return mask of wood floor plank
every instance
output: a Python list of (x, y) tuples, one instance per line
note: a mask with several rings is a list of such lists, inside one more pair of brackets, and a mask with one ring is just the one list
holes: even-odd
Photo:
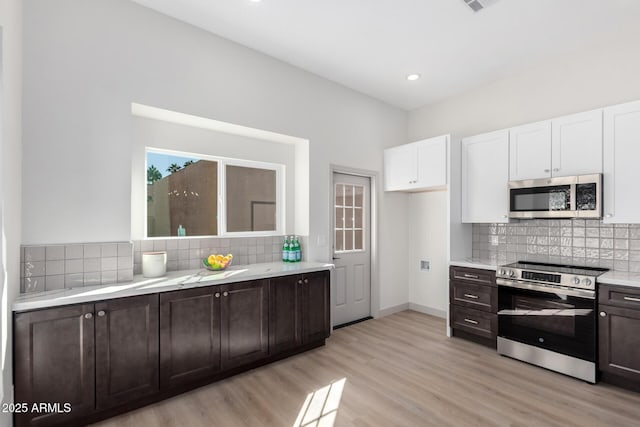
[[(337, 411), (327, 413), (325, 422), (335, 416), (335, 426), (357, 427), (366, 426), (581, 426), (631, 427), (640, 425), (640, 394), (603, 384), (593, 385), (498, 355), (494, 350), (459, 339), (445, 337), (445, 321), (409, 310), (379, 319), (371, 320), (336, 330), (324, 347), (268, 365), (95, 425), (102, 427), (129, 426), (293, 426), (306, 400), (321, 399), (320, 390), (332, 384), (334, 392), (341, 379), (346, 379)], [(312, 417), (313, 406), (306, 416)]]

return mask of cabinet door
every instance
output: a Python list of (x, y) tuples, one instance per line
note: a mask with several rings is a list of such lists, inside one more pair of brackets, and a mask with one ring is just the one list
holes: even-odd
[(329, 277), (329, 271), (324, 272), (311, 273), (303, 275), (303, 286), (305, 294), (303, 300), (302, 310), (303, 314), (303, 339), (304, 343), (322, 341), (330, 335)]
[(545, 121), (521, 126), (510, 129), (509, 134), (510, 180), (521, 180), (543, 178), (551, 176), (552, 137), (551, 130), (551, 121)]
[(268, 356), (268, 311), (269, 307), (268, 294), (268, 280), (245, 282), (222, 286), (221, 307), (221, 361), (223, 370), (249, 363)]
[(416, 187), (417, 175), (417, 143), (412, 143), (386, 149), (384, 151), (384, 187), (385, 191), (394, 191), (411, 189)]
[(640, 157), (640, 101), (611, 107), (604, 109), (603, 189), (604, 205), (604, 223), (640, 223), (640, 200), (637, 191), (640, 180), (640, 168), (637, 161)]
[(504, 130), (467, 138), (462, 141), (462, 223), (495, 223), (508, 222), (509, 205), (508, 200), (509, 160), (509, 130)]
[(552, 176), (566, 176), (602, 173), (602, 151), (603, 147), (602, 128), (602, 109), (563, 117), (552, 120)]
[(447, 185), (447, 149), (448, 135), (447, 135), (418, 142), (417, 151), (417, 164), (418, 166), (416, 187), (421, 188), (428, 188), (441, 187)]
[(128, 402), (155, 393), (158, 389), (159, 326), (158, 321), (158, 295), (154, 294), (100, 302), (95, 304), (96, 370), (96, 401), (98, 409), (104, 409)]
[(161, 387), (165, 388), (188, 383), (212, 376), (220, 370), (220, 303), (221, 291), (217, 288), (207, 287), (164, 293), (160, 295), (160, 373)]
[(302, 321), (301, 317), (302, 311), (301, 303), (303, 296), (303, 280), (301, 275), (296, 275), (270, 279), (269, 301), (270, 299), (269, 320), (269, 348), (272, 355), (293, 348), (300, 346), (302, 343)]
[(36, 413), (16, 414), (16, 422), (17, 426), (64, 424), (93, 412), (95, 405), (95, 386), (94, 331), (93, 304), (85, 304), (16, 314), (14, 326), (14, 368), (15, 402), (28, 403), (30, 408), (33, 403), (44, 403), (59, 404), (63, 411), (63, 403), (71, 403), (72, 411), (68, 413)]
[(640, 311), (603, 305), (599, 305), (599, 367), (602, 371), (611, 373), (635, 381), (640, 381), (640, 333)]

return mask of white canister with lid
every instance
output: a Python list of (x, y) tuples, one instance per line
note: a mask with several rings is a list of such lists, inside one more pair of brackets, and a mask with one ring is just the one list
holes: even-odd
[(163, 251), (157, 252), (146, 252), (142, 254), (142, 273), (144, 277), (151, 278), (160, 277), (166, 275), (167, 253)]

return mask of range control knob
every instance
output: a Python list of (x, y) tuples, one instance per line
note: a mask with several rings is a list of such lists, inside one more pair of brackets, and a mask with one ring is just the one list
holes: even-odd
[(511, 270), (508, 273), (510, 278), (511, 277), (515, 277), (516, 274), (515, 271)]
[(590, 286), (592, 283), (591, 279), (587, 278), (586, 278), (582, 280), (582, 283), (586, 286)]
[(576, 276), (576, 277), (573, 278), (573, 283), (577, 285), (580, 284), (580, 278)]
[(506, 274), (506, 270), (504, 269), (500, 269), (499, 274), (503, 276)]

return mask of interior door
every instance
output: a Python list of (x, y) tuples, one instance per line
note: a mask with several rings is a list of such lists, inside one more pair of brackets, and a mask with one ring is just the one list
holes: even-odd
[(333, 325), (340, 325), (365, 318), (370, 316), (371, 294), (371, 215), (370, 178), (338, 173), (333, 174), (333, 201), (334, 205), (333, 224), (333, 246), (335, 270), (335, 288), (331, 294), (334, 312)]

